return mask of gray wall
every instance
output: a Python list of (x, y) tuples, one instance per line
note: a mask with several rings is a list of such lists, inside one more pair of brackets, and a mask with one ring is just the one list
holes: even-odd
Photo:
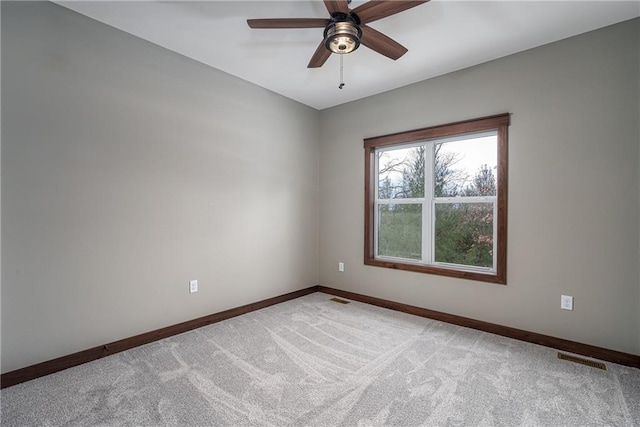
[[(639, 211), (639, 21), (631, 21), (334, 108), (322, 111), (320, 159), (320, 280), (323, 285), (631, 353), (640, 354)], [(513, 113), (509, 134), (508, 286), (399, 271), (363, 265), (363, 138), (505, 112)], [(560, 294), (574, 295), (574, 312), (560, 310)], [(345, 273), (338, 273), (338, 261), (345, 262)]]
[[(140, 333), (318, 284), (318, 164), (319, 112), (50, 3), (22, 2), (18, 4), (2, 2), (2, 329), (2, 373), (11, 370)], [(189, 279), (199, 279), (200, 292), (191, 295), (187, 292)]]

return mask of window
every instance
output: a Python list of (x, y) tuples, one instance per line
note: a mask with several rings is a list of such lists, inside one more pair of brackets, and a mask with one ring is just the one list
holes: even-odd
[(365, 264), (505, 284), (506, 282), (507, 176), (507, 130), (509, 114), (495, 116), (365, 139)]

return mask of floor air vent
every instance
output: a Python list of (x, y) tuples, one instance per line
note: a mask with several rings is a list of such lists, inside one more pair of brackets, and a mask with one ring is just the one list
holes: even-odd
[(574, 356), (558, 352), (558, 358), (560, 359), (569, 361), (604, 370), (606, 370), (606, 366), (604, 363), (595, 361)]
[(348, 304), (351, 302), (349, 301), (338, 298), (332, 298), (329, 300), (342, 304)]

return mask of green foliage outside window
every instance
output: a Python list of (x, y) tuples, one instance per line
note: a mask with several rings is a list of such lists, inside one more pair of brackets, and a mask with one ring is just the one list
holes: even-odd
[(493, 207), (491, 203), (469, 203), (435, 204), (435, 261), (456, 264), (483, 267), (493, 267)]
[(418, 204), (397, 204), (393, 205), (380, 205), (379, 212), (378, 253), (381, 255), (409, 259), (420, 260), (422, 256), (422, 206)]

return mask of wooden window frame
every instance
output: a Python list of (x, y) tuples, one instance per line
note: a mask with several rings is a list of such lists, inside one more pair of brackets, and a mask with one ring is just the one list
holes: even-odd
[[(500, 284), (506, 284), (507, 269), (507, 204), (508, 182), (508, 127), (510, 123), (510, 115), (506, 113), (498, 115), (423, 128), (414, 130), (364, 139), (365, 159), (365, 209), (364, 264), (375, 266), (486, 282)], [(379, 259), (375, 257), (374, 237), (375, 229), (375, 179), (377, 175), (375, 169), (375, 161), (376, 149), (380, 148), (431, 140), (440, 138), (492, 130), (497, 132), (497, 220), (496, 237), (497, 241), (496, 266), (495, 272), (488, 273), (452, 268), (444, 268), (428, 264), (403, 262), (398, 260)]]

